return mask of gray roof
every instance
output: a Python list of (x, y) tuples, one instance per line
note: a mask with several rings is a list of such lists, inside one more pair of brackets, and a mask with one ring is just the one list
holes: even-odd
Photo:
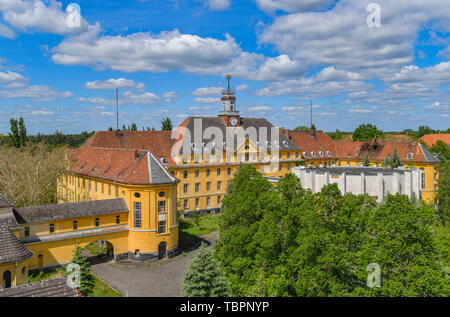
[(52, 205), (38, 206), (19, 208), (14, 208), (14, 214), (16, 217), (18, 222), (22, 224), (27, 223), (40, 222), (52, 220), (57, 220), (101, 215), (122, 212), (127, 212), (128, 208), (125, 202), (122, 198), (117, 198), (115, 199), (90, 201), (73, 203), (68, 203)]
[(379, 173), (388, 174), (392, 174), (395, 172), (400, 174), (404, 174), (407, 170), (398, 168), (396, 169), (377, 167), (359, 167), (355, 166), (345, 167), (340, 167), (329, 167), (309, 168), (305, 168), (295, 167), (295, 169), (303, 170), (308, 171), (313, 171), (319, 173), (326, 173), (324, 172), (333, 173), (341, 173), (345, 172), (347, 175), (350, 174), (360, 175), (362, 173), (369, 175), (375, 175)]
[(10, 288), (4, 289), (0, 289), (0, 297), (79, 297), (80, 294), (75, 287), (71, 286), (67, 283), (67, 277), (64, 276), (50, 279), (37, 282), (25, 284)]
[(430, 152), (429, 152), (419, 141), (418, 144), (422, 150), (427, 161), (428, 162), (432, 162), (437, 163), (441, 161), (438, 159)]
[(13, 204), (5, 197), (0, 193), (0, 208), (13, 207), (14, 207), (14, 204)]
[[(243, 142), (248, 138), (258, 147), (266, 149), (267, 151), (276, 150), (282, 151), (287, 150), (300, 150), (300, 148), (290, 140), (282, 133), (279, 133), (279, 144), (272, 144), (272, 136), (271, 129), (275, 128), (266, 118), (240, 118), (240, 126), (244, 131), (251, 132), (245, 136), (244, 140), (238, 140), (236, 134), (237, 128), (227, 128), (224, 119), (220, 117), (189, 117), (185, 128), (191, 133), (184, 133), (180, 154), (185, 154), (182, 149), (187, 148), (194, 153), (200, 153), (204, 152), (203, 144), (210, 144), (214, 143), (214, 147), (209, 150), (212, 155), (217, 151), (223, 152), (230, 151), (234, 151), (241, 147)], [(210, 138), (205, 137), (205, 129), (212, 131), (212, 128), (218, 128), (221, 132), (223, 140), (216, 140), (218, 136), (213, 134)], [(194, 134), (197, 131), (195, 125), (196, 120), (201, 120), (202, 134), (201, 138), (197, 140)], [(195, 148), (191, 149), (191, 143), (195, 143)], [(266, 141), (270, 141), (270, 145), (266, 145)], [(225, 146), (222, 142), (227, 142)], [(256, 135), (251, 135), (252, 132)]]
[(164, 168), (161, 164), (153, 155), (149, 150), (148, 152), (149, 168), (150, 184), (156, 184), (154, 185), (163, 184), (167, 184), (176, 183), (177, 181), (174, 177), (170, 175), (166, 168)]
[(34, 254), (26, 248), (24, 246), (11, 231), (12, 228), (16, 228), (17, 224), (13, 216), (11, 215), (0, 215), (0, 264), (6, 263), (10, 263), (19, 262), (27, 259)]

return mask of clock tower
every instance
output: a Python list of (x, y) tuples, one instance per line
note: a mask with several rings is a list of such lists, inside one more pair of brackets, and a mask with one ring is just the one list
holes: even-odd
[(223, 118), (227, 127), (235, 127), (240, 126), (240, 116), (239, 111), (236, 110), (236, 99), (234, 90), (230, 89), (230, 84), (231, 74), (226, 76), (228, 83), (228, 88), (222, 91), (222, 96), (221, 101), (222, 99), (223, 110), (219, 112), (219, 117)]

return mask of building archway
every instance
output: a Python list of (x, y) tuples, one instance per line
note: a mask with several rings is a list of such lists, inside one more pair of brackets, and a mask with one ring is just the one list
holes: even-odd
[(3, 273), (2, 285), (4, 289), (12, 287), (11, 286), (11, 271), (8, 270)]
[(166, 256), (167, 250), (167, 246), (166, 242), (161, 242), (158, 246), (158, 258), (161, 259), (165, 258)]
[(103, 240), (97, 240), (88, 244), (84, 249), (84, 254), (92, 264), (108, 262), (114, 259), (114, 249), (113, 245), (109, 241)]

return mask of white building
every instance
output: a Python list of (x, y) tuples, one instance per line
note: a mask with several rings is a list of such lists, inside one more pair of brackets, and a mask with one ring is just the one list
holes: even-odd
[(311, 189), (313, 193), (320, 192), (323, 186), (330, 184), (336, 183), (342, 194), (350, 193), (357, 194), (367, 194), (375, 199), (379, 202), (388, 194), (394, 194), (398, 193), (406, 195), (411, 198), (414, 193), (417, 198), (421, 198), (420, 181), (420, 169), (389, 169), (370, 167), (340, 167), (314, 168), (294, 167), (293, 174), (300, 178), (302, 187), (306, 189)]

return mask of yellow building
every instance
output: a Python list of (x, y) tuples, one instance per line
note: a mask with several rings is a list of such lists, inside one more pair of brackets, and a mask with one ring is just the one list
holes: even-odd
[(83, 247), (100, 240), (106, 248), (108, 255), (116, 260), (128, 258), (138, 260), (156, 259), (176, 254), (178, 246), (178, 226), (176, 212), (176, 194), (177, 181), (157, 160), (149, 151), (85, 148), (73, 152), (71, 168), (58, 179), (58, 192), (61, 199), (61, 204), (16, 208), (0, 194), (0, 274), (3, 288), (19, 285), (27, 283), (29, 269), (57, 266), (69, 263), (77, 241)]

